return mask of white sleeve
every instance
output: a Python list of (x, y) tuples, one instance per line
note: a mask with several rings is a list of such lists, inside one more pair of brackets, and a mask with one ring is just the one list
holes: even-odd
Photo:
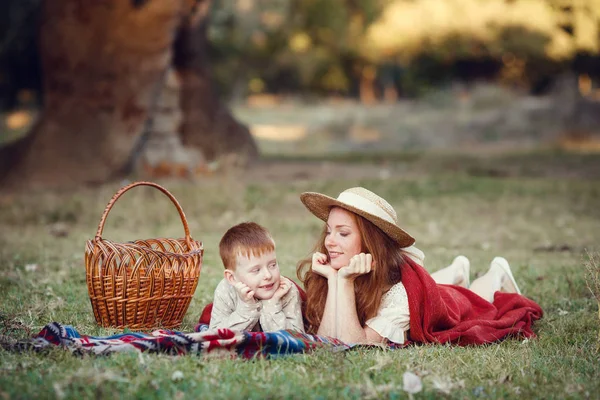
[(280, 301), (276, 302), (272, 300), (263, 300), (263, 310), (260, 319), (261, 326), (265, 332), (268, 332), (285, 329), (292, 330), (304, 333), (304, 328), (301, 309), (301, 300), (296, 285), (292, 283), (290, 290)]
[(424, 262), (425, 256), (424, 252), (417, 248), (417, 247), (413, 245), (408, 247), (402, 248), (402, 250), (406, 252), (410, 258), (418, 264), (422, 266), (424, 266)]
[(406, 339), (406, 333), (410, 328), (410, 320), (408, 298), (404, 287), (401, 282), (391, 288), (388, 293), (385, 294), (380, 307), (376, 316), (366, 321), (366, 325), (377, 332), (378, 334), (392, 342), (400, 344), (404, 343)]
[(237, 331), (251, 330), (259, 320), (262, 303), (250, 304), (246, 303), (240, 299), (235, 289), (224, 279), (216, 286), (209, 329), (227, 328)]

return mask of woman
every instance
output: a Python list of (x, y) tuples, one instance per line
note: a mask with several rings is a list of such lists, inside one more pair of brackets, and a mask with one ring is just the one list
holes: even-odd
[(542, 310), (536, 303), (522, 296), (506, 261), (499, 257), (495, 258), (488, 272), (469, 286), (469, 264), (465, 257), (457, 257), (452, 265), (430, 276), (422, 266), (422, 253), (413, 246), (415, 240), (398, 226), (396, 212), (384, 199), (361, 187), (346, 190), (336, 199), (317, 193), (302, 193), (301, 200), (311, 212), (326, 223), (312, 258), (300, 262), (297, 269), (298, 277), (303, 281), (307, 296), (305, 316), (308, 322), (308, 332), (328, 336), (333, 336), (350, 343), (376, 343), (391, 342), (401, 344), (409, 341), (442, 343), (449, 342), (462, 345), (490, 343), (511, 335), (534, 336), (530, 323), (542, 317)]

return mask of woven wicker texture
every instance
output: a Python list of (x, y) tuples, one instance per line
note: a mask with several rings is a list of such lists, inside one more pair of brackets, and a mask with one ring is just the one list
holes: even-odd
[[(159, 327), (170, 328), (178, 327), (181, 323), (196, 289), (202, 265), (203, 253), (203, 244), (191, 238), (187, 221), (184, 212), (174, 196), (161, 186), (151, 182), (136, 182), (120, 189), (108, 203), (101, 218), (95, 238), (86, 242), (85, 254), (86, 278), (89, 295), (96, 321), (104, 327), (128, 328), (132, 330), (141, 330)], [(107, 216), (118, 198), (133, 187), (144, 185), (154, 187), (168, 196), (178, 210), (184, 227), (185, 237), (181, 239), (156, 238), (122, 243), (113, 242), (102, 238), (102, 233)]]

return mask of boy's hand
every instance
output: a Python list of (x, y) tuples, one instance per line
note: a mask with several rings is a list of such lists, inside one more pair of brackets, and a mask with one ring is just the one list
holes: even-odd
[(352, 281), (358, 277), (358, 276), (366, 274), (371, 272), (372, 267), (373, 263), (371, 254), (360, 253), (352, 257), (348, 266), (341, 268), (338, 273), (340, 278)]
[(257, 301), (254, 296), (255, 292), (251, 290), (248, 286), (243, 283), (238, 281), (234, 285), (234, 287), (237, 291), (241, 299), (246, 303), (252, 304), (257, 302)]
[(337, 274), (337, 271), (331, 267), (331, 266), (327, 261), (327, 257), (325, 254), (318, 252), (314, 252), (312, 259), (312, 271), (319, 275), (329, 279), (335, 278)]
[(280, 285), (279, 287), (274, 294), (272, 298), (272, 299), (276, 302), (280, 301), (282, 297), (286, 295), (290, 290), (293, 284), (288, 278), (282, 277), (281, 277), (280, 281)]

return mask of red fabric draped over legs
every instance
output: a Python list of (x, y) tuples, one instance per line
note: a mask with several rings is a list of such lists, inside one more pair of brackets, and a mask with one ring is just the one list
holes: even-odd
[(444, 343), (448, 342), (460, 345), (482, 344), (494, 342), (511, 335), (520, 335), (527, 338), (536, 336), (532, 328), (533, 321), (541, 318), (543, 314), (541, 307), (533, 301), (519, 294), (496, 292), (492, 304), (468, 289), (453, 285), (436, 284), (432, 277), (424, 268), (407, 258), (406, 262), (402, 267), (402, 281), (407, 291), (410, 315), (410, 340), (422, 343)]

